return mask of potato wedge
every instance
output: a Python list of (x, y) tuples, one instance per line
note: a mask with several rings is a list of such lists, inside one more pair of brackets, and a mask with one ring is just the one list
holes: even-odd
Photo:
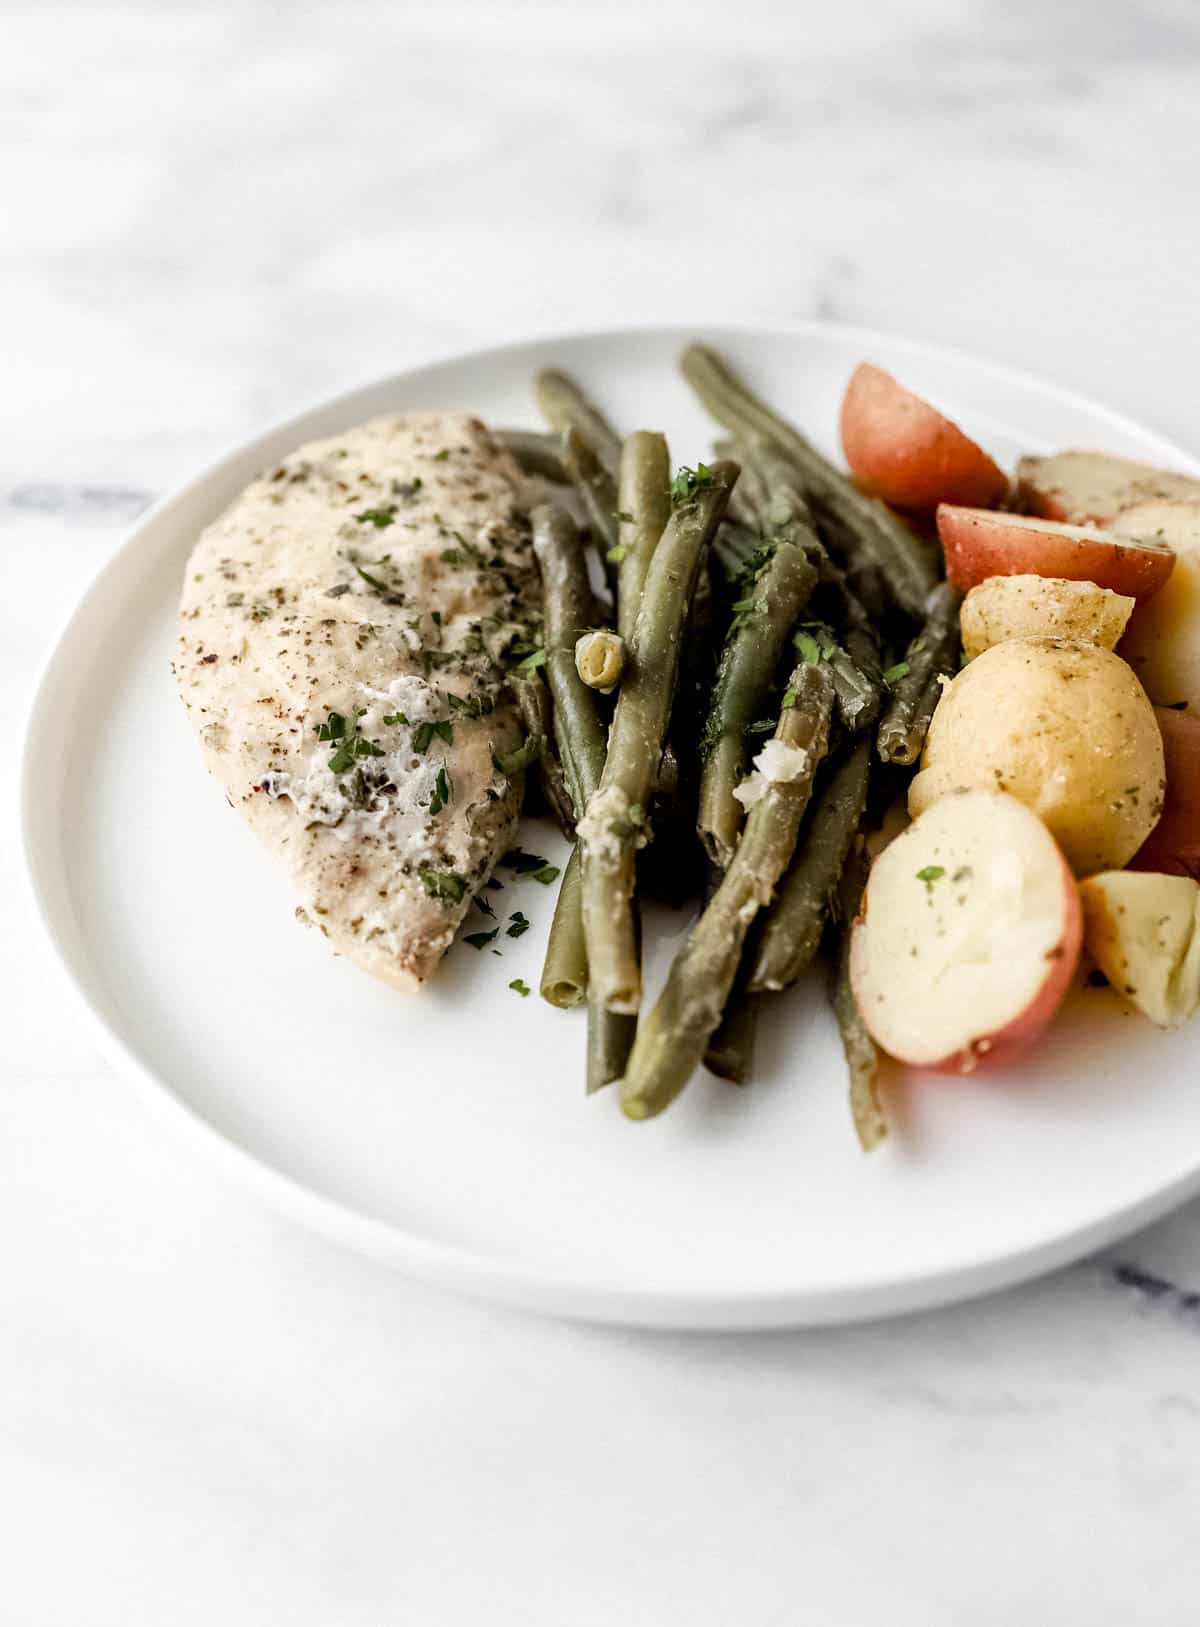
[(1184, 702), (1200, 717), (1200, 501), (1194, 502), (1156, 502), (1144, 504), (1123, 513), (1114, 524), (1113, 533), (1152, 537), (1173, 548), (1176, 558), (1175, 568), (1160, 593), (1133, 614), (1119, 652), (1131, 665), (1154, 702), (1167, 707)]
[(1029, 575), (1087, 581), (1141, 601), (1154, 596), (1169, 578), (1175, 565), (1175, 553), (1160, 540), (1037, 519), (1029, 516), (942, 504), (937, 509), (937, 530), (944, 551), (948, 579), (965, 592), (992, 576)]
[(1115, 871), (1092, 876), (1080, 884), (1086, 947), (1113, 987), (1155, 1023), (1170, 1029), (1188, 1020), (1200, 1005), (1200, 884), (1190, 878), (1143, 872)]
[(1019, 460), (1016, 473), (1018, 504), (1025, 512), (1053, 520), (1082, 525), (1108, 525), (1125, 509), (1152, 499), (1200, 500), (1200, 479), (1108, 453), (1072, 450), (1049, 456), (1025, 456)]
[(1012, 638), (1031, 636), (1058, 637), (1115, 649), (1137, 601), (1087, 581), (1026, 575), (990, 577), (969, 591), (961, 607), (960, 618), (964, 653), (969, 660), (993, 645)]
[(1200, 719), (1172, 709), (1154, 708), (1164, 745), (1166, 782), (1165, 804), (1162, 816), (1130, 863), (1132, 869), (1188, 876), (1200, 881)]
[(993, 460), (951, 420), (879, 367), (863, 362), (855, 370), (847, 386), (840, 414), (841, 440), (849, 467), (863, 486), (897, 508), (926, 512), (945, 502), (991, 507), (1003, 500), (1008, 490), (1008, 478)]
[(1129, 667), (1111, 652), (1094, 645), (1046, 638), (1021, 638), (994, 645), (967, 665), (944, 691), (928, 732), (921, 766), (909, 789), (909, 809), (914, 818), (943, 796), (968, 787), (1011, 792), (1043, 818), (1078, 875), (1124, 866), (1145, 840), (1162, 814), (1165, 782), (1162, 738), (1152, 707)]

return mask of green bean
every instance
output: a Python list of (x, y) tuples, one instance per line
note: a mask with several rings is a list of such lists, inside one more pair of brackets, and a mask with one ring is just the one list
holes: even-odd
[(940, 694), (939, 676), (952, 674), (957, 667), (960, 634), (959, 621), (961, 593), (945, 581), (932, 590), (925, 604), (926, 621), (922, 630), (909, 646), (892, 685), (892, 698), (878, 729), (877, 744), (881, 759), (905, 765), (915, 762), (921, 751), (932, 714)]
[[(605, 730), (594, 692), (584, 684), (575, 667), (574, 647), (581, 625), (590, 613), (591, 593), (581, 542), (571, 518), (555, 506), (535, 508), (532, 518), (534, 552), (543, 576), (543, 615), (547, 679), (554, 702), (553, 722), (576, 811), (581, 814), (599, 784), (606, 753)], [(573, 1004), (588, 999), (587, 1090), (593, 1091), (621, 1076), (633, 1036), (630, 1019), (607, 1011), (590, 983), (582, 913), (582, 868), (580, 848), (576, 845), (564, 870), (542, 972), (541, 993), (553, 1005)]]
[(636, 850), (645, 843), (646, 813), (660, 760), (677, 678), (684, 620), (708, 544), (718, 524), (738, 472), (736, 464), (719, 462), (674, 505), (670, 520), (651, 559), (629, 648), (630, 664), (619, 691), (603, 774), (578, 828), (583, 851), (583, 906), (591, 982), (609, 1011), (636, 1013), (641, 999), (641, 973), (634, 926), (633, 899)]
[(800, 546), (786, 542), (773, 545), (751, 582), (746, 584), (724, 647), (703, 738), (697, 830), (711, 861), (722, 869), (729, 865), (742, 823), (743, 810), (734, 793), (746, 774), (751, 749), (747, 729), (761, 716), (771, 694), (781, 660), (794, 627), (817, 582), (817, 572)]
[[(719, 1024), (709, 1041), (703, 1059), (705, 1067), (716, 1076), (736, 1085), (747, 1085), (751, 1080), (761, 998), (748, 992), (746, 973), (747, 954), (743, 959)], [(707, 908), (720, 885), (725, 872), (708, 862), (703, 887), (703, 907)]]
[(734, 984), (746, 938), (759, 911), (770, 904), (776, 884), (790, 862), (818, 764), (826, 753), (834, 698), (831, 680), (824, 667), (801, 665), (790, 680), (796, 703), (782, 711), (774, 738), (787, 754), (799, 755), (795, 779), (768, 778), (749, 812), (743, 834), (724, 878), (672, 966), (663, 993), (637, 1033), (622, 1084), (622, 1108), (630, 1118), (643, 1119), (663, 1111), (686, 1085), (719, 1023)]
[(828, 625), (821, 622), (808, 622), (796, 634), (797, 645), (810, 660), (819, 659), (828, 665), (836, 694), (839, 719), (848, 732), (857, 733), (872, 724), (878, 715), (881, 703), (881, 683), (865, 672)]
[(535, 673), (532, 677), (513, 677), (511, 684), (517, 705), (530, 738), (541, 737), (542, 745), (537, 753), (539, 782), (545, 802), (567, 837), (573, 839), (575, 831), (575, 815), (573, 802), (566, 785), (562, 768), (550, 746), (552, 723), (550, 696), (540, 675)]
[(494, 438), (498, 445), (512, 456), (524, 472), (541, 476), (557, 483), (566, 484), (569, 478), (562, 462), (560, 439), (555, 435), (519, 429), (501, 429), (494, 432)]
[(751, 991), (780, 990), (794, 983), (815, 957), (831, 902), (865, 809), (871, 758), (870, 740), (861, 740), (845, 755), (818, 797), (799, 842), (796, 859), (784, 879), (769, 912), (757, 950), (748, 984)]
[(730, 1083), (741, 1086), (747, 1085), (751, 1080), (761, 996), (748, 991), (745, 987), (735, 984), (718, 1027), (710, 1039), (703, 1057), (704, 1066), (712, 1073)]
[(624, 1073), (637, 1029), (637, 1017), (610, 1012), (596, 1001), (589, 999), (587, 1013), (587, 1059), (586, 1090), (589, 1095), (620, 1079)]
[(558, 506), (544, 505), (532, 511), (533, 545), (543, 579), (543, 635), (546, 652), (545, 676), (553, 699), (553, 729), (575, 807), (582, 810), (598, 784), (605, 759), (605, 728), (595, 693), (581, 679), (575, 665), (575, 643), (589, 625), (593, 606), (586, 561), (578, 531), (568, 515)]
[(614, 479), (590, 442), (575, 429), (569, 429), (564, 436), (562, 446), (563, 462), (582, 499), (592, 528), (594, 538), (611, 581), (616, 579), (617, 562), (612, 556), (619, 543), (617, 514), (618, 504), (617, 486)]
[(849, 1073), (849, 1100), (853, 1122), (862, 1150), (869, 1151), (887, 1136), (888, 1130), (878, 1091), (881, 1056), (863, 1021), (851, 984), (849, 966), (852, 927), (860, 906), (868, 868), (865, 854), (860, 847), (847, 864), (840, 893), (841, 917), (837, 939), (832, 1001)]
[(617, 492), (618, 536), (617, 628), (627, 642), (632, 636), (648, 566), (670, 516), (670, 472), (668, 444), (662, 435), (640, 430), (626, 437), (621, 446)]
[(735, 580), (747, 566), (760, 546), (761, 540), (757, 530), (727, 517), (719, 527), (713, 543), (713, 554), (727, 582)]
[(931, 553), (918, 537), (882, 503), (861, 493), (847, 477), (814, 448), (802, 434), (751, 392), (711, 349), (692, 344), (681, 357), (682, 372), (712, 414), (742, 437), (764, 439), (779, 449), (796, 468), (806, 494), (852, 537), (855, 547), (881, 569), (898, 604), (913, 616), (920, 615), (925, 598), (938, 580)]
[(539, 408), (552, 428), (562, 434), (574, 429), (587, 441), (615, 486), (620, 453), (620, 438), (607, 419), (568, 374), (556, 369), (543, 369), (534, 378), (534, 390)]
[(587, 969), (586, 946), (583, 933), (580, 892), (581, 871), (577, 845), (571, 852), (561, 878), (559, 893), (546, 947), (540, 983), (541, 997), (558, 1008), (574, 1007), (582, 1003), (587, 995)]

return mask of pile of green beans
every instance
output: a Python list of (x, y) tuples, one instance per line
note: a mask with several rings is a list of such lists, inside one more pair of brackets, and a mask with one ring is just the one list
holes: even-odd
[[(921, 749), (943, 677), (957, 668), (959, 601), (926, 542), (882, 503), (864, 494), (708, 348), (693, 344), (681, 357), (681, 371), (724, 430), (714, 463), (672, 473), (667, 441), (654, 430), (621, 435), (570, 376), (552, 368), (538, 374), (533, 389), (550, 431), (502, 430), (499, 441), (545, 489), (564, 495), (532, 512), (533, 543), (543, 582), (542, 673), (513, 681), (546, 798), (576, 842), (563, 873), (541, 980), (541, 996), (558, 1008), (587, 1004), (587, 1089), (619, 1081), (622, 1109), (633, 1120), (658, 1115), (681, 1093), (698, 1065), (739, 1086), (751, 1079), (757, 1018), (828, 949), (832, 971), (830, 998), (847, 1061), (851, 1118), (864, 1149), (887, 1134), (878, 1088), (880, 1057), (858, 1013), (848, 974), (850, 930), (866, 880), (865, 837)], [(668, 870), (693, 879), (703, 904), (654, 1004), (644, 1007), (639, 901), (660, 873), (654, 842), (670, 847)], [(592, 591), (605, 578), (608, 598)]]

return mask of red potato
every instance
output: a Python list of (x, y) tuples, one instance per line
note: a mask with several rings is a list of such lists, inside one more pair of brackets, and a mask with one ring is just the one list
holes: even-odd
[(940, 501), (988, 507), (1000, 502), (1008, 492), (1008, 478), (992, 459), (953, 422), (882, 369), (864, 361), (853, 372), (843, 398), (840, 420), (841, 441), (849, 467), (863, 486), (897, 508), (915, 511), (933, 510)]
[(1155, 499), (1200, 500), (1200, 479), (1110, 454), (1072, 450), (1049, 456), (1025, 456), (1018, 461), (1016, 476), (1018, 505), (1026, 512), (1048, 519), (1074, 524), (1106, 525), (1131, 506)]
[(1019, 515), (941, 504), (937, 511), (937, 525), (950, 581), (965, 592), (994, 576), (1029, 575), (1089, 582), (1142, 602), (1154, 595), (1165, 584), (1175, 565), (1175, 553), (1155, 538), (1117, 537), (1108, 532)]
[(1079, 895), (1071, 870), (1043, 822), (1022, 803), (1005, 793), (978, 790), (942, 797), (889, 845), (872, 867), (862, 916), (854, 925), (851, 946), (851, 982), (864, 1022), (878, 1045), (902, 1062), (940, 1072), (965, 1074), (984, 1064), (1006, 1060), (1034, 1041), (1049, 1023), (1071, 983), (1080, 954), (1083, 924)]
[(1200, 719), (1180, 711), (1156, 706), (1155, 713), (1163, 739), (1166, 781), (1164, 813), (1130, 863), (1127, 868), (1184, 876), (1200, 881)]

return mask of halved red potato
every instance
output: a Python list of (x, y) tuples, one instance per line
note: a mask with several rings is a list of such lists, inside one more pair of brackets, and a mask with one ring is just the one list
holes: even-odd
[(1187, 876), (1200, 882), (1200, 718), (1172, 709), (1156, 707), (1155, 712), (1163, 740), (1166, 782), (1164, 807), (1162, 816), (1129, 864), (1129, 869)]
[(1049, 456), (1024, 456), (1018, 462), (1016, 476), (1018, 505), (1028, 513), (1073, 524), (1108, 525), (1123, 509), (1154, 499), (1200, 499), (1200, 479), (1107, 453), (1072, 450)]
[(941, 501), (987, 507), (1001, 501), (1008, 491), (1008, 477), (985, 452), (949, 419), (878, 366), (863, 362), (853, 372), (843, 399), (840, 418), (841, 441), (850, 469), (862, 485), (895, 507), (914, 511), (931, 510)]
[(937, 509), (937, 525), (950, 581), (966, 592), (991, 576), (1030, 575), (1088, 581), (1141, 602), (1151, 597), (1167, 582), (1176, 561), (1172, 549), (1152, 537), (1115, 536), (1109, 532), (1020, 515), (942, 504)]
[(1064, 857), (1043, 822), (1013, 796), (978, 789), (948, 796), (930, 807), (887, 847), (871, 868), (863, 915), (853, 926), (850, 978), (862, 1017), (875, 1042), (901, 1062), (941, 1072), (966, 1074), (984, 1063), (1007, 1059), (1037, 1038), (1051, 1020), (1071, 982), (1082, 943), (1082, 913), (1075, 881)]

